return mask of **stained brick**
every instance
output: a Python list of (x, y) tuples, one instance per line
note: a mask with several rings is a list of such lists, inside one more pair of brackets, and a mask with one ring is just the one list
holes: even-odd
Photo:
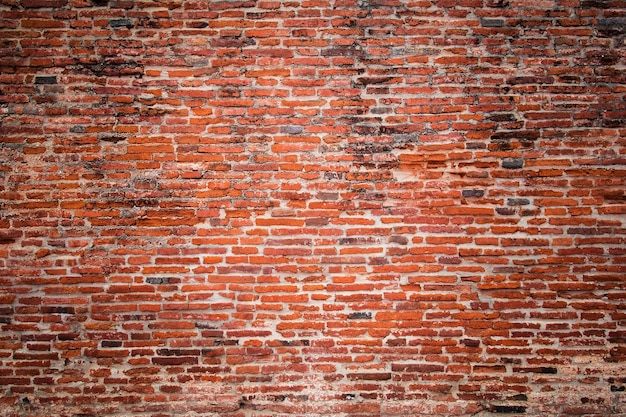
[(35, 84), (57, 84), (57, 77), (55, 76), (36, 76), (34, 80)]
[(0, 86), (0, 376), (4, 416), (302, 415), (408, 416), (519, 415), (532, 416), (623, 415), (626, 351), (623, 276), (626, 259), (624, 209), (624, 1), (397, 0), (217, 1), (170, 2), (28, 0), (2, 2)]

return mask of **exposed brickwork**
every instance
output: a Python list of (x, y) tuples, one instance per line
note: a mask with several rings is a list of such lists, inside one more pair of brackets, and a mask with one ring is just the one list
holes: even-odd
[(623, 416), (626, 412), (626, 196), (626, 74), (626, 0), (362, 0), (212, 1), (1, 0), (0, 13), (0, 411), (8, 417), (209, 416), (488, 416)]

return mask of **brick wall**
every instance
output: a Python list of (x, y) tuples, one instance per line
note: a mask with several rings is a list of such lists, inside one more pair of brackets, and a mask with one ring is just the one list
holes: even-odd
[(0, 10), (0, 410), (8, 417), (381, 416), (617, 416), (626, 414), (626, 196), (626, 74), (626, 2), (621, 0), (325, 0), (261, 1), (1, 0)]

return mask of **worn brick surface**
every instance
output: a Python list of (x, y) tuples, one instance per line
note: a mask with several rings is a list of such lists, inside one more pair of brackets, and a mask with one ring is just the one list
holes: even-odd
[(626, 47), (626, 2), (621, 0), (323, 0), (263, 1), (1, 0), (0, 13), (0, 414), (5, 417), (382, 416), (622, 416), (626, 414), (626, 194)]

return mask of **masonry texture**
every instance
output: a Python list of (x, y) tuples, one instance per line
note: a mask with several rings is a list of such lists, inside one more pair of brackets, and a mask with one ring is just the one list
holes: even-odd
[(318, 0), (264, 1), (0, 0), (0, 413), (3, 417), (502, 416), (625, 416), (626, 404), (626, 0)]

